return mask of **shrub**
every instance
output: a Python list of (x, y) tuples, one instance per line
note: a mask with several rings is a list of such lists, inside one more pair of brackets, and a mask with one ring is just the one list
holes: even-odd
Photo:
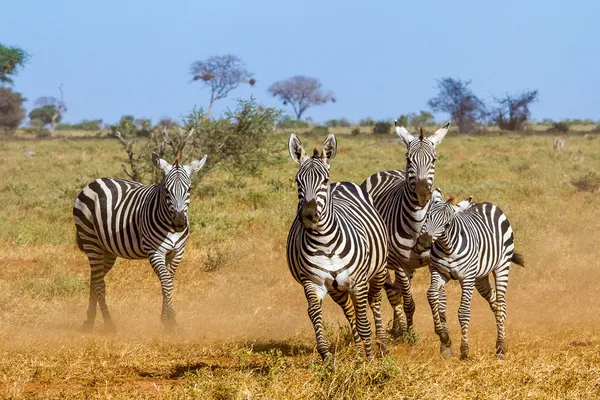
[(358, 136), (360, 133), (360, 128), (358, 127), (356, 127), (351, 130), (351, 135), (354, 136)]
[(314, 126), (308, 133), (312, 135), (319, 136), (325, 136), (329, 134), (329, 129), (327, 126), (317, 125), (318, 126)]
[(0, 133), (12, 136), (17, 128), (25, 118), (25, 110), (22, 105), (26, 99), (22, 97), (20, 93), (14, 92), (10, 88), (0, 87)]
[(554, 132), (567, 133), (569, 129), (569, 124), (564, 120), (562, 121), (553, 123), (551, 127), (547, 131)]
[(309, 127), (309, 123), (305, 121), (293, 119), (291, 116), (284, 116), (284, 117), (280, 119), (277, 123), (277, 128), (286, 129), (290, 129), (307, 128)]
[(370, 117), (366, 117), (368, 118), (362, 119), (359, 122), (359, 126), (364, 127), (371, 127), (375, 125), (375, 120), (374, 120)]
[(373, 128), (373, 134), (384, 135), (389, 134), (391, 130), (392, 126), (392, 123), (385, 121), (377, 121)]

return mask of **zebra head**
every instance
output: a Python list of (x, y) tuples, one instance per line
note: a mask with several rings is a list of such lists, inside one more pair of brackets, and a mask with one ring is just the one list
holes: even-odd
[(173, 166), (154, 153), (152, 153), (152, 160), (155, 166), (163, 170), (165, 175), (160, 184), (161, 198), (165, 207), (167, 220), (170, 220), (173, 231), (177, 232), (181, 232), (186, 229), (188, 224), (187, 211), (190, 200), (191, 177), (192, 173), (196, 172), (203, 167), (207, 158), (207, 154), (200, 160), (194, 161), (186, 165), (180, 165), (177, 158)]
[(403, 140), (407, 147), (406, 160), (406, 181), (410, 190), (416, 195), (418, 205), (423, 208), (426, 206), (431, 198), (435, 170), (436, 154), (435, 148), (443, 139), (447, 133), (449, 128), (450, 122), (428, 137), (424, 136), (422, 128), (418, 139), (413, 136), (401, 125), (395, 121), (397, 135)]
[(307, 156), (298, 137), (292, 133), (289, 140), (289, 150), (291, 158), (299, 165), (299, 169), (295, 179), (298, 186), (298, 215), (303, 226), (307, 229), (314, 230), (318, 230), (319, 223), (326, 215), (329, 203), (330, 188), (329, 177), (329, 171), (330, 163), (336, 154), (337, 148), (337, 143), (334, 135), (330, 134), (323, 143), (323, 151), (321, 155), (316, 148), (312, 157)]
[(424, 223), (421, 229), (420, 234), (414, 247), (414, 251), (419, 254), (430, 249), (432, 245), (446, 230), (457, 214), (470, 206), (472, 198), (471, 196), (456, 205), (453, 204), (455, 200), (455, 195), (450, 195), (445, 201), (439, 188), (433, 192), (431, 205)]

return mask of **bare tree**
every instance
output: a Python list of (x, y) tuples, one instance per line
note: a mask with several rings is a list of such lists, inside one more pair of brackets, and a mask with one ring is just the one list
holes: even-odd
[(35, 105), (36, 107), (50, 109), (51, 111), (49, 116), (50, 130), (51, 134), (55, 133), (54, 132), (55, 125), (62, 117), (67, 110), (67, 107), (64, 99), (62, 87), (62, 83), (58, 88), (60, 92), (60, 100), (54, 97), (50, 96), (41, 97), (36, 100)]
[(468, 87), (472, 80), (464, 81), (457, 79), (447, 77), (437, 81), (438, 95), (428, 101), (428, 105), (434, 112), (445, 112), (450, 114), (451, 118), (456, 121), (460, 132), (472, 132), (474, 129), (474, 123), (486, 118), (487, 114), (485, 105)]
[(253, 74), (248, 71), (241, 59), (234, 55), (224, 55), (220, 56), (214, 56), (205, 60), (193, 62), (190, 69), (193, 77), (193, 81), (201, 81), (205, 86), (211, 87), (211, 95), (208, 110), (204, 116), (207, 120), (210, 116), (214, 102), (227, 96), (229, 92), (237, 88), (240, 83), (248, 83), (252, 86), (257, 82), (252, 77)]
[(521, 131), (530, 114), (529, 105), (537, 100), (538, 96), (538, 90), (527, 92), (525, 92), (515, 95), (506, 94), (504, 98), (501, 99), (497, 98), (494, 99), (497, 104), (497, 106), (492, 113), (494, 122), (497, 123), (500, 128), (511, 131)]
[(330, 101), (335, 103), (336, 99), (331, 92), (325, 94), (322, 90), (322, 84), (318, 79), (304, 76), (295, 76), (288, 79), (276, 82), (269, 87), (268, 92), (282, 101), (284, 105), (290, 104), (293, 108), (295, 115), (299, 121), (303, 114), (309, 107), (323, 104)]

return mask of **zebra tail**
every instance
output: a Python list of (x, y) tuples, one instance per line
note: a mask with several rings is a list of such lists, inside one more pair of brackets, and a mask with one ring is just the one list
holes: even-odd
[(524, 262), (524, 258), (520, 253), (514, 252), (512, 256), (511, 261), (512, 262), (519, 265), (523, 267), (525, 267)]

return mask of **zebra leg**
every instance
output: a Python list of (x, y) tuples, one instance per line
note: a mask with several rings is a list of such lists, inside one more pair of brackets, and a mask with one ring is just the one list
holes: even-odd
[(468, 329), (470, 321), (470, 305), (475, 283), (474, 279), (470, 278), (467, 278), (461, 281), (461, 302), (458, 313), (459, 318), (459, 322), (461, 326), (461, 344), (460, 348), (461, 352), (461, 359), (467, 359), (469, 347), (468, 342)]
[(373, 359), (373, 353), (371, 339), (371, 326), (367, 316), (368, 287), (367, 282), (356, 284), (351, 295), (354, 304), (356, 315), (358, 332), (363, 342), (367, 359)]
[(305, 281), (303, 284), (305, 294), (308, 304), (308, 314), (313, 326), (315, 332), (317, 348), (318, 351), (324, 361), (330, 359), (331, 357), (328, 346), (325, 340), (323, 332), (322, 317), (322, 300), (327, 292), (318, 286), (311, 281)]
[(173, 284), (174, 277), (167, 267), (166, 262), (165, 255), (161, 253), (156, 252), (149, 255), (149, 260), (154, 271), (160, 280), (163, 299), (161, 319), (166, 330), (170, 333), (177, 334), (177, 326), (172, 298)]
[(506, 309), (506, 294), (508, 281), (509, 267), (510, 263), (508, 263), (500, 269), (494, 271), (496, 290), (496, 297), (497, 295), (496, 303), (497, 307), (496, 314), (497, 334), (496, 351), (497, 357), (504, 360), (505, 348), (505, 331)]
[(415, 304), (412, 295), (411, 286), (411, 282), (413, 275), (413, 271), (402, 268), (400, 270), (400, 274), (397, 274), (396, 280), (399, 281), (402, 292), (404, 312), (406, 318), (407, 330), (407, 334), (411, 335), (413, 331), (413, 318), (415, 310)]
[(105, 332), (114, 333), (116, 329), (109, 312), (105, 297), (106, 295), (105, 276), (115, 263), (116, 257), (112, 254), (105, 252), (90, 252), (86, 252), (90, 265), (90, 291), (88, 308), (87, 313), (87, 318), (83, 325), (83, 330), (92, 332), (97, 310), (97, 305), (99, 305), (104, 321)]
[[(445, 309), (445, 292), (444, 288), (446, 281), (438, 271), (430, 267), (431, 277), (429, 289), (427, 293), (427, 297), (431, 308), (434, 325), (434, 330), (440, 339), (440, 354), (447, 356), (452, 356), (451, 340), (449, 336), (446, 324)], [(442, 299), (442, 293), (443, 295), (443, 302)]]
[(386, 351), (386, 343), (387, 337), (381, 314), (381, 307), (382, 291), (386, 278), (386, 272), (384, 269), (382, 272), (372, 277), (369, 283), (368, 302), (373, 314), (376, 330), (376, 336), (378, 344), (378, 351), (381, 356), (385, 355)]
[[(404, 316), (402, 302), (402, 291), (391, 278), (388, 270), (386, 273), (386, 278), (384, 286), (387, 298), (394, 311), (392, 328), (389, 334), (394, 338), (400, 338), (406, 335), (407, 329), (406, 320)], [(399, 275), (394, 271), (395, 276)], [(394, 268), (395, 271), (398, 269)]]
[(475, 286), (478, 291), (483, 298), (487, 301), (493, 313), (496, 314), (497, 310), (496, 298), (496, 294), (495, 290), (491, 286), (489, 280), (489, 275), (484, 277), (480, 278), (475, 281)]
[(360, 343), (360, 337), (357, 330), (356, 325), (356, 317), (355, 313), (354, 306), (350, 297), (347, 292), (334, 291), (329, 294), (335, 302), (341, 307), (350, 325), (351, 331), (353, 338), (354, 343), (357, 348), (359, 353), (361, 352)]

